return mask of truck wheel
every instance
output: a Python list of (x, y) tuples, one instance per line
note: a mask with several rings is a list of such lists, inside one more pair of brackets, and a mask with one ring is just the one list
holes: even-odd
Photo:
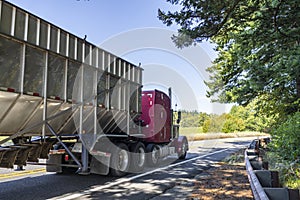
[(188, 146), (188, 144), (186, 140), (185, 139), (182, 143), (181, 152), (179, 156), (179, 159), (185, 159), (187, 154)]
[(132, 172), (139, 172), (143, 170), (145, 165), (146, 158), (145, 147), (143, 143), (139, 142), (132, 145), (131, 145), (130, 149), (132, 153), (132, 157), (130, 165), (130, 168)]
[(159, 161), (159, 148), (158, 146), (153, 144), (149, 144), (148, 146), (147, 144), (146, 153), (147, 151), (146, 157), (148, 165), (152, 167), (157, 165)]
[(112, 176), (121, 176), (125, 175), (128, 171), (130, 162), (130, 157), (128, 147), (123, 143), (118, 143), (117, 145), (112, 148), (111, 153), (112, 153), (111, 158), (111, 166), (110, 164), (111, 171), (110, 171)]

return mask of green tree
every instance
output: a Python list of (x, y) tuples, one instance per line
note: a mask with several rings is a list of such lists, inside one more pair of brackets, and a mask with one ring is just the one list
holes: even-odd
[(227, 114), (218, 115), (214, 114), (210, 115), (210, 118), (206, 119), (203, 124), (203, 131), (204, 133), (211, 132), (217, 133), (218, 132), (222, 132), (222, 129), (226, 119)]
[(209, 118), (204, 121), (202, 129), (204, 133), (210, 132), (209, 131), (211, 123), (212, 120)]
[(248, 117), (246, 119), (245, 117), (246, 130), (252, 131), (256, 131), (269, 133), (272, 127), (277, 123), (275, 120), (278, 117), (276, 116), (269, 116), (267, 112), (265, 112), (265, 109), (260, 109), (258, 104), (262, 101), (258, 98), (256, 98), (256, 99), (249, 103), (245, 108), (245, 112), (247, 112), (246, 116)]
[(174, 23), (179, 25), (178, 35), (172, 37), (178, 47), (188, 46), (194, 43), (209, 39), (216, 44), (216, 50), (219, 52), (218, 57), (208, 71), (211, 75), (210, 80), (206, 82), (209, 88), (207, 95), (216, 101), (227, 103), (230, 102), (235, 102), (241, 105), (247, 105), (254, 99), (258, 97), (264, 100), (257, 102), (258, 109), (270, 115), (278, 115), (278, 118), (295, 112), (299, 110), (300, 87), (300, 69), (299, 65), (300, 61), (300, 3), (296, 0), (265, 0), (261, 1), (255, 0), (226, 0), (222, 1), (216, 0), (166, 0), (171, 3), (182, 6), (181, 10), (174, 12), (166, 12), (159, 10), (159, 19), (163, 21), (168, 26)]
[(222, 128), (222, 132), (227, 133), (238, 131), (244, 131), (245, 129), (245, 121), (241, 118), (239, 118), (230, 114), (229, 114), (227, 115), (226, 116), (226, 120)]
[[(292, 164), (299, 163), (299, 150), (300, 144), (299, 137), (300, 85), (300, 5), (298, 0), (178, 0), (167, 0), (167, 2), (181, 6), (181, 10), (173, 12), (166, 12), (159, 10), (159, 19), (169, 26), (174, 23), (179, 26), (178, 33), (173, 39), (178, 47), (188, 46), (204, 40), (210, 40), (215, 43), (218, 56), (211, 67), (207, 69), (210, 74), (210, 80), (206, 81), (208, 87), (207, 96), (213, 100), (225, 103), (233, 102), (245, 106), (255, 101), (255, 113), (262, 114), (261, 122), (255, 124), (254, 121), (257, 117), (250, 111), (248, 118), (252, 128), (258, 128), (264, 121), (273, 120), (281, 125), (272, 131), (273, 141), (273, 150), (277, 151), (278, 155)], [(298, 172), (299, 176), (299, 167), (295, 167)]]
[(255, 100), (251, 102), (246, 106), (240, 106), (234, 105), (231, 109), (229, 113), (226, 117), (226, 120), (223, 127), (222, 131), (224, 132), (245, 131), (253, 131), (266, 132), (270, 132), (270, 128), (274, 125), (274, 118), (268, 116), (262, 112), (259, 112), (259, 109), (257, 109), (257, 100)]
[(199, 114), (199, 125), (201, 128), (204, 124), (205, 120), (206, 120), (210, 117), (209, 116), (207, 113), (201, 112)]
[(182, 113), (182, 119), (181, 126), (184, 127), (199, 127), (199, 119), (198, 121), (199, 112), (195, 111), (187, 111), (183, 110)]

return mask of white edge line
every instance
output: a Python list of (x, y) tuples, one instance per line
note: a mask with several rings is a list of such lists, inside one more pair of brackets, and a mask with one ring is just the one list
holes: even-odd
[(221, 150), (218, 151), (203, 155), (193, 158), (177, 163), (160, 168), (141, 174), (128, 178), (121, 178), (117, 181), (112, 182), (107, 184), (103, 186), (101, 186), (91, 189), (85, 191), (80, 193), (74, 194), (69, 195), (71, 196), (65, 196), (58, 198), (52, 198), (49, 200), (69, 200), (73, 199), (78, 198), (85, 195), (90, 194), (93, 192), (101, 191), (101, 190), (115, 186), (123, 183), (128, 182), (141, 177), (146, 176), (153, 173), (160, 171), (183, 164), (208, 156), (219, 153), (225, 151), (229, 150), (229, 148)]

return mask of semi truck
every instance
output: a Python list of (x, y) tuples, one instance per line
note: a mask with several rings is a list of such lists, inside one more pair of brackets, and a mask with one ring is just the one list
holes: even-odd
[(187, 137), (179, 135), (179, 123), (181, 119), (181, 113), (172, 111), (172, 93), (170, 88), (167, 94), (156, 89), (152, 90), (142, 91), (142, 76), (143, 70), (141, 65), (135, 65), (86, 41), (86, 38), (81, 38), (38, 17), (4, 0), (0, 0), (0, 141), (0, 167), (11, 168), (15, 166), (22, 168), (29, 163), (39, 163), (40, 159), (46, 159), (46, 169), (50, 172), (62, 172), (73, 169), (81, 174), (95, 173), (96, 174), (121, 176), (129, 172), (142, 172), (146, 166), (153, 167), (159, 165), (161, 160), (171, 156), (181, 159), (185, 158), (189, 149)]

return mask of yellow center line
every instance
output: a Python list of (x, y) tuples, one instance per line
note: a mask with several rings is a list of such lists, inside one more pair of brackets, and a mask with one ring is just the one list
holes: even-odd
[(0, 180), (3, 179), (18, 177), (27, 175), (34, 174), (42, 173), (46, 172), (46, 169), (42, 168), (39, 169), (29, 170), (19, 172), (15, 172), (3, 174), (0, 174)]

